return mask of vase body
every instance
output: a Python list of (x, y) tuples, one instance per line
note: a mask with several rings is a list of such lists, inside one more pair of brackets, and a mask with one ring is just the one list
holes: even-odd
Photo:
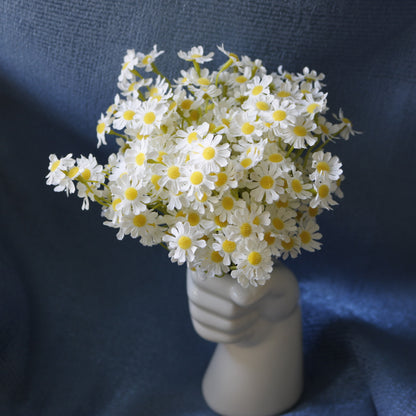
[(298, 302), (299, 294), (297, 282), (292, 273), (285, 267), (279, 264), (275, 268), (269, 281), (263, 287), (244, 289), (229, 276), (204, 280), (195, 272), (187, 271), (187, 284), (191, 316), (194, 327), (198, 334), (208, 340), (218, 343), (202, 381), (202, 390), (204, 398), (211, 409), (223, 416), (270, 416), (282, 413), (294, 405), (301, 395), (303, 384), (303, 367), (301, 310)]

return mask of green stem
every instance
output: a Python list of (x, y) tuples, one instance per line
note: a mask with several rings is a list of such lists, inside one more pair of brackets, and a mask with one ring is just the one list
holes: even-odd
[(151, 66), (153, 71), (158, 75), (164, 79), (165, 79), (168, 84), (170, 88), (172, 88), (171, 84), (168, 78), (161, 73), (155, 64), (156, 63), (152, 63)]
[(195, 69), (199, 77), (201, 76), (200, 67), (199, 63), (194, 60), (192, 61)]
[(287, 152), (285, 156), (286, 158), (291, 154), (294, 149), (294, 145), (293, 144)]
[(110, 132), (108, 134), (114, 135), (122, 138), (127, 141), (128, 141), (128, 138), (125, 136), (113, 130), (110, 130)]

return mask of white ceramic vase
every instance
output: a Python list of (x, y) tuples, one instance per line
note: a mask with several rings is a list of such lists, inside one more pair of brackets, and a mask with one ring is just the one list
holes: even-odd
[(285, 266), (277, 264), (269, 281), (263, 286), (244, 289), (230, 275), (222, 278), (204, 279), (198, 273), (187, 269), (187, 287), (191, 319), (196, 332), (205, 339), (218, 344), (202, 381), (202, 393), (209, 407), (222, 416), (268, 416), (280, 414), (294, 405), (302, 393), (303, 381), (302, 329), (298, 285), (294, 276)]

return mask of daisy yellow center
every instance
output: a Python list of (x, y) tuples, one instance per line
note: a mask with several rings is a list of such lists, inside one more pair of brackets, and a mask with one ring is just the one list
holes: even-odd
[(286, 116), (287, 115), (285, 111), (281, 110), (278, 110), (274, 111), (272, 116), (275, 121), (281, 121), (285, 120)]
[(173, 100), (169, 106), (169, 111), (173, 110), (176, 106), (178, 104), (174, 101)]
[(251, 251), (247, 258), (247, 259), (250, 264), (254, 266), (255, 266), (261, 263), (262, 259), (262, 257), (260, 253), (255, 251)]
[(222, 244), (222, 249), (227, 253), (232, 253), (236, 248), (236, 243), (232, 241), (228, 240), (225, 240)]
[(124, 194), (127, 200), (132, 201), (136, 199), (138, 194), (138, 192), (135, 188), (131, 187), (130, 187), (126, 189)]
[(260, 223), (260, 218), (257, 216), (256, 216), (253, 221), (254, 226), (255, 225), (259, 225)]
[(104, 122), (101, 123), (100, 122), (97, 126), (97, 129), (96, 130), (98, 134), (102, 134), (104, 131), (106, 126)]
[(208, 147), (206, 148), (205, 148), (202, 154), (203, 158), (206, 160), (210, 160), (215, 157), (215, 155), (216, 153), (214, 148), (212, 147)]
[(180, 175), (179, 167), (177, 166), (170, 166), (167, 171), (167, 175), (169, 178), (174, 180), (178, 178)]
[(184, 250), (188, 250), (192, 245), (192, 241), (190, 237), (186, 236), (181, 236), (178, 240), (178, 246), (182, 249)]
[(117, 204), (118, 205), (121, 201), (121, 199), (119, 198), (115, 198), (117, 199), (113, 200), (112, 205), (113, 210), (116, 211)]
[(91, 171), (87, 168), (85, 168), (81, 174), (82, 178), (87, 181), (90, 179), (91, 175)]
[(218, 263), (222, 262), (223, 258), (219, 253), (220, 252), (214, 251), (211, 254), (210, 259), (211, 257), (211, 261), (215, 262), (213, 263)]
[(278, 97), (282, 98), (289, 97), (290, 95), (290, 93), (286, 91), (279, 91), (277, 94)]
[(197, 140), (197, 132), (192, 132), (188, 135), (187, 140), (190, 145), (193, 141)]
[(247, 81), (247, 78), (245, 76), (241, 75), (237, 77), (236, 77), (235, 81), (238, 83), (243, 83)]
[(225, 173), (221, 172), (217, 174), (217, 182), (216, 180), (215, 185), (216, 187), (220, 187), (222, 186), (227, 182), (228, 178), (228, 177)]
[(322, 184), (318, 189), (318, 194), (321, 199), (322, 197), (322, 199), (327, 197), (329, 193), (329, 188), (326, 184)]
[(133, 218), (133, 224), (137, 227), (142, 227), (146, 224), (147, 220), (145, 215), (141, 214), (137, 215)]
[(246, 122), (242, 125), (241, 129), (242, 133), (246, 135), (252, 134), (255, 128), (253, 125), (248, 122)]
[(200, 220), (200, 218), (199, 214), (195, 212), (192, 212), (188, 214), (188, 221), (191, 226), (195, 226), (199, 224)]
[(202, 202), (206, 202), (208, 198), (208, 196), (205, 192), (201, 198), (200, 199), (197, 193), (195, 193), (195, 196), (198, 201)]
[(263, 86), (259, 85), (255, 86), (252, 90), (252, 95), (256, 96), (262, 93), (263, 89)]
[(241, 161), (241, 165), (245, 168), (249, 167), (252, 163), (252, 159), (250, 158), (246, 158)]
[(192, 121), (196, 121), (198, 120), (200, 115), (198, 111), (199, 110), (191, 110), (190, 113), (190, 118)]
[(324, 125), (320, 125), (320, 127), (322, 131), (324, 134), (328, 134), (329, 133), (329, 129)]
[(161, 177), (160, 175), (154, 174), (153, 174), (151, 178), (151, 183), (154, 185), (156, 190), (159, 190), (160, 188), (159, 184), (158, 183), (158, 182)]
[(303, 244), (307, 244), (311, 241), (311, 237), (310, 233), (304, 230), (299, 235), (300, 238)]
[(157, 87), (152, 87), (149, 92), (150, 96), (155, 97), (158, 93), (159, 92)]
[(272, 177), (267, 175), (265, 176), (263, 176), (260, 181), (260, 184), (263, 189), (269, 189), (273, 187), (274, 181)]
[(240, 227), (240, 233), (243, 237), (247, 237), (251, 235), (252, 229), (251, 225), (248, 223), (243, 223)]
[(284, 208), (288, 207), (289, 204), (288, 201), (284, 201), (280, 200), (278, 201), (276, 201), (275, 205), (279, 208)]
[(143, 164), (145, 160), (145, 155), (144, 153), (140, 153), (138, 154), (137, 155), (135, 159), (136, 163), (136, 164), (140, 166), (143, 165)]
[(284, 229), (284, 222), (278, 217), (274, 217), (272, 221), (273, 226), (278, 230), (280, 230)]
[(307, 95), (305, 94), (310, 94), (310, 91), (306, 89), (301, 89), (300, 92), (301, 90), (302, 94)]
[(197, 59), (201, 57), (202, 57), (202, 55), (197, 53), (194, 54), (193, 55), (192, 53), (191, 58), (196, 59)]
[(316, 217), (318, 213), (318, 209), (317, 207), (315, 208), (309, 207), (308, 210), (309, 215), (312, 217)]
[(73, 177), (77, 176), (78, 172), (79, 172), (79, 168), (76, 166), (72, 168), (68, 173), (68, 177), (71, 178), (75, 178)]
[(345, 118), (342, 118), (342, 121), (346, 124), (351, 124), (351, 121), (347, 118), (343, 117)]
[(301, 182), (297, 179), (293, 179), (292, 183), (291, 184), (292, 188), (294, 192), (299, 193), (301, 192), (303, 188)]
[(219, 216), (215, 216), (214, 221), (217, 226), (222, 228), (227, 226), (228, 224), (228, 222), (226, 221), (220, 221)]
[(193, 101), (189, 99), (185, 99), (181, 104), (181, 107), (185, 110), (189, 110), (189, 109), (191, 106), (193, 102)]
[(282, 240), (281, 243), (284, 249), (288, 251), (292, 249), (294, 246), (294, 241), (291, 237), (290, 240), (287, 242)]
[(233, 198), (227, 196), (223, 198), (222, 203), (223, 208), (228, 211), (232, 209), (234, 206), (234, 202)]
[(197, 82), (198, 82), (199, 85), (203, 85), (206, 86), (210, 85), (210, 83), (209, 79), (202, 77), (200, 78), (199, 78)]
[(312, 103), (308, 105), (307, 110), (308, 113), (313, 114), (313, 113), (318, 106), (318, 104), (316, 103)]
[(150, 63), (149, 62), (152, 58), (152, 56), (151, 55), (147, 55), (143, 58), (142, 63), (146, 65)]
[(266, 102), (262, 101), (258, 101), (256, 104), (257, 109), (263, 111), (267, 111), (269, 109), (269, 105)]
[(306, 135), (307, 131), (304, 126), (295, 126), (293, 130), (293, 132), (296, 136), (300, 137), (304, 137)]
[(123, 118), (128, 121), (132, 120), (135, 114), (136, 113), (132, 110), (128, 110), (123, 113)]
[(276, 238), (272, 236), (270, 232), (266, 232), (264, 236), (264, 240), (266, 241), (268, 245), (270, 245), (274, 244), (274, 243), (276, 239)]
[(203, 175), (200, 171), (196, 171), (192, 173), (190, 177), (190, 180), (193, 185), (198, 185), (202, 183), (203, 179)]
[(283, 160), (283, 156), (281, 154), (277, 153), (274, 153), (269, 156), (269, 161), (273, 163), (279, 163)]
[(57, 170), (56, 169), (59, 167), (60, 163), (60, 160), (55, 160), (57, 161), (53, 162), (50, 170), (53, 172)]
[(156, 162), (162, 163), (163, 161), (163, 156), (167, 154), (167, 153), (163, 151), (159, 151), (158, 156), (156, 160), (158, 161)]
[(325, 171), (325, 172), (329, 172), (330, 171), (330, 167), (328, 163), (324, 161), (320, 161), (317, 165), (316, 167), (317, 171), (321, 173)]
[(147, 112), (144, 116), (143, 120), (145, 124), (151, 124), (155, 121), (156, 117), (155, 113), (153, 112)]

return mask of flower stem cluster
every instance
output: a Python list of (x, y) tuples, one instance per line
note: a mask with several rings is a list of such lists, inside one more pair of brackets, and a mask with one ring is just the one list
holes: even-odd
[(46, 183), (68, 194), (76, 193), (83, 200), (82, 209), (88, 209), (90, 200), (101, 204), (106, 225), (116, 229), (118, 240), (129, 234), (147, 246), (161, 244), (167, 248), (172, 261), (203, 271), (208, 277), (221, 276), (229, 272), (243, 287), (262, 285), (270, 278), (274, 258), (298, 257), (302, 250), (313, 251), (320, 249), (322, 237), (316, 219), (323, 210), (332, 208), (341, 196), (342, 166), (337, 156), (323, 150), (330, 141), (345, 140), (357, 133), (341, 110), (330, 122), (327, 118), (327, 93), (322, 91), (324, 75), (305, 67), (301, 73), (289, 73), (279, 67), (277, 72), (268, 73), (260, 60), (252, 60), (246, 56), (240, 58), (219, 46), (226, 58), (225, 62), (216, 72), (201, 66), (212, 60), (213, 52), (205, 55), (202, 45), (177, 54), (190, 65), (175, 81), (169, 81), (157, 68), (155, 61), (162, 52), (155, 45), (149, 54), (128, 50), (118, 80), (119, 93), (97, 124), (98, 146), (106, 145), (108, 137), (113, 135), (119, 147), (118, 152), (110, 155), (106, 164), (100, 166), (93, 155), (72, 159), (72, 153), (60, 159), (51, 154)]

